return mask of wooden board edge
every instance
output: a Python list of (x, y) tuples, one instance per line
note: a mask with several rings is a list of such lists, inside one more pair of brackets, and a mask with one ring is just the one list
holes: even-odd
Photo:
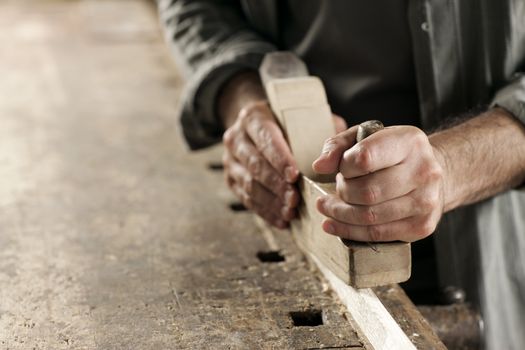
[(313, 255), (309, 253), (309, 258), (314, 262), (348, 311), (354, 320), (362, 335), (374, 349), (416, 349), (413, 343), (403, 331), (372, 290), (368, 288), (360, 289), (356, 289), (342, 282), (331, 270), (326, 267)]

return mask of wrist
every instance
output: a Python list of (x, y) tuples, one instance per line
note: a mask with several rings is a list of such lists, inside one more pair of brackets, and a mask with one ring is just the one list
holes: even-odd
[(429, 140), (435, 152), (436, 158), (442, 166), (444, 174), (444, 211), (450, 211), (460, 206), (475, 203), (517, 186), (524, 181), (525, 175), (525, 130), (522, 124), (506, 111), (500, 108), (494, 108), (454, 126), (435, 133), (429, 136)]
[(239, 114), (243, 107), (251, 103), (266, 100), (265, 92), (258, 74), (254, 71), (243, 71), (233, 76), (225, 85), (224, 85), (219, 94), (217, 108), (218, 106), (218, 112), (225, 130), (234, 124)]
[(443, 213), (447, 212), (453, 209), (458, 206), (457, 202), (456, 193), (452, 190), (455, 188), (453, 176), (451, 176), (451, 171), (446, 150), (440, 142), (440, 138), (436, 134), (429, 136), (429, 140), (433, 150), (434, 155), (442, 170), (442, 181)]

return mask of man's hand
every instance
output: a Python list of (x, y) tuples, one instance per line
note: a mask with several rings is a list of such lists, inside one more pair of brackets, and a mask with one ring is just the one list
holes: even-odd
[(393, 126), (376, 133), (356, 144), (355, 142), (357, 127), (351, 128), (326, 141), (322, 154), (313, 164), (314, 170), (320, 173), (333, 173), (339, 171), (336, 178), (337, 196), (333, 195), (320, 198), (317, 203), (318, 210), (328, 218), (323, 222), (323, 229), (327, 232), (352, 240), (377, 242), (400, 240), (410, 242), (421, 239), (431, 234), (435, 229), (444, 209), (444, 179), (441, 155), (433, 148), (424, 132), (412, 126)]
[(297, 189), (292, 185), (297, 181), (299, 172), (290, 150), (280, 129), (274, 118), (267, 101), (260, 101), (251, 103), (242, 108), (234, 124), (225, 131), (223, 138), (225, 149), (223, 158), (226, 180), (230, 188), (242, 201), (247, 208), (251, 209), (274, 226), (284, 228), (295, 215), (295, 209), (299, 201), (299, 195)]
[[(241, 200), (245, 206), (251, 209), (271, 224), (280, 228), (286, 227), (291, 219), (295, 217), (300, 197), (297, 189), (294, 185), (298, 178), (299, 172), (289, 147), (280, 128), (277, 123), (269, 106), (259, 76), (254, 72), (248, 71), (237, 75), (225, 86), (219, 99), (218, 109), (226, 130), (223, 136), (225, 148), (223, 159), (226, 180), (229, 186)], [(347, 128), (346, 122), (340, 117), (334, 115), (334, 123), (337, 133)]]

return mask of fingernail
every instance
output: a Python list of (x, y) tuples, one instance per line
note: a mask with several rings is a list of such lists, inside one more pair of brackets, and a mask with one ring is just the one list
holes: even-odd
[(324, 143), (321, 154), (321, 157), (324, 156), (329, 153), (334, 149), (335, 145), (332, 143)]
[(287, 182), (291, 183), (295, 180), (298, 173), (296, 169), (294, 167), (290, 166), (289, 166), (285, 168), (285, 178)]
[(319, 197), (316, 202), (317, 206), (318, 209), (320, 210), (324, 209), (325, 199), (324, 197)]
[(333, 225), (334, 224), (332, 224), (328, 222), (327, 221), (324, 225), (324, 230), (328, 233), (333, 234), (335, 233), (335, 229)]
[(287, 218), (289, 215), (290, 208), (288, 206), (284, 206), (281, 210), (281, 215), (285, 218)]
[(292, 198), (294, 194), (293, 190), (287, 190), (285, 193), (284, 198), (285, 204), (289, 206), (291, 206), (292, 200)]
[(319, 162), (327, 158), (329, 153), (329, 151), (325, 152), (323, 149), (323, 151), (319, 156), (317, 159), (316, 158), (312, 164), (312, 166), (314, 166)]

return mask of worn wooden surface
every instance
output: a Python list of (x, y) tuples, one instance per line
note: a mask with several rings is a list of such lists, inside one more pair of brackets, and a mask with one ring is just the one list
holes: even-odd
[[(433, 331), (430, 325), (410, 300), (399, 285), (394, 284), (378, 287), (356, 290), (343, 283), (312, 254), (307, 257), (311, 262), (311, 266), (315, 266), (317, 271), (321, 270), (321, 280), (325, 290), (330, 289), (330, 293), (346, 306), (350, 315), (348, 319), (353, 324), (355, 329), (368, 347), (379, 349), (408, 349), (412, 346), (402, 345), (405, 341), (399, 331), (401, 330), (410, 341), (413, 346), (418, 349), (431, 349), (442, 350), (446, 348)], [(257, 223), (262, 229), (266, 237), (266, 232), (273, 233), (267, 241), (272, 241), (271, 237), (279, 237), (277, 230), (269, 226), (258, 218)], [(381, 306), (376, 304), (380, 302), (390, 315), (385, 315), (385, 310), (381, 310)], [(273, 249), (277, 249), (277, 243), (272, 243)], [(396, 324), (392, 325), (392, 318)]]
[[(285, 262), (263, 264), (256, 255), (271, 248), (254, 226), (252, 214), (229, 209), (231, 198), (223, 183), (222, 174), (208, 169), (208, 161), (220, 159), (218, 150), (190, 155), (180, 137), (175, 113), (181, 82), (159, 32), (154, 8), (146, 1), (0, 1), (0, 349), (301, 349), (322, 347), (362, 348), (360, 340), (350, 325), (340, 304), (326, 292), (287, 236), (278, 237)], [(324, 325), (316, 327), (294, 327), (289, 312), (322, 309)]]
[[(154, 9), (149, 2), (136, 0), (22, 1), (0, 1), (0, 349), (314, 349), (322, 347), (360, 349), (368, 347), (352, 326), (350, 316), (304, 259), (287, 234), (269, 235), (256, 229), (252, 214), (230, 210), (232, 198), (223, 183), (221, 172), (209, 169), (210, 161), (219, 160), (220, 149), (194, 154), (187, 153), (174, 115), (182, 83), (160, 36)], [(323, 326), (295, 326), (290, 312), (321, 311)], [(285, 260), (273, 263), (277, 254), (263, 254), (277, 249)]]

